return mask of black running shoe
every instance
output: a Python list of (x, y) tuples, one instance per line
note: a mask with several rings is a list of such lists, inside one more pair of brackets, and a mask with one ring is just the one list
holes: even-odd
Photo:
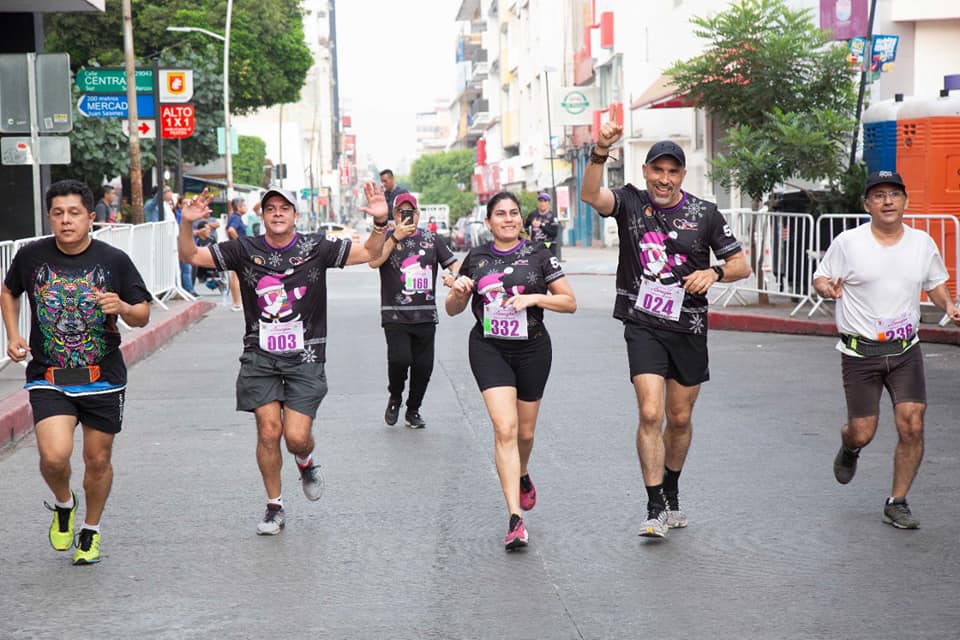
[(413, 429), (420, 429), (425, 428), (426, 424), (420, 415), (418, 411), (407, 411), (405, 415), (405, 421), (406, 427)]
[(401, 401), (398, 399), (391, 398), (388, 403), (384, 416), (385, 424), (392, 426), (396, 424), (398, 419)]

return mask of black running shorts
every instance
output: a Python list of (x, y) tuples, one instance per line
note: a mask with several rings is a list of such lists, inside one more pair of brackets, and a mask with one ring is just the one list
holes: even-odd
[(549, 334), (543, 330), (536, 336), (529, 339), (516, 341), (484, 338), (479, 328), (475, 325), (469, 336), (469, 360), (472, 371), (481, 392), (490, 388), (507, 386), (516, 388), (518, 401), (535, 402), (542, 398), (552, 364), (552, 347)]
[(328, 390), (323, 362), (299, 362), (271, 356), (255, 351), (245, 351), (240, 358), (241, 364), (236, 383), (236, 406), (238, 411), (252, 412), (257, 408), (276, 401), (288, 408), (314, 418), (321, 402)]
[(636, 376), (642, 374), (653, 374), (661, 376), (665, 379), (673, 379), (684, 386), (696, 386), (709, 380), (709, 367), (706, 334), (690, 334), (646, 327), (630, 322), (624, 322), (624, 337), (626, 341), (631, 380)]
[(901, 354), (893, 356), (877, 356), (860, 358), (842, 354), (842, 376), (849, 418), (869, 417), (879, 415), (879, 403), (883, 388), (887, 389), (894, 406), (902, 402), (926, 403), (925, 377), (922, 352), (919, 343)]
[(35, 425), (47, 418), (55, 416), (73, 416), (80, 424), (108, 434), (116, 434), (121, 431), (125, 396), (125, 389), (101, 393), (76, 396), (70, 396), (53, 389), (35, 388), (29, 390), (30, 401)]

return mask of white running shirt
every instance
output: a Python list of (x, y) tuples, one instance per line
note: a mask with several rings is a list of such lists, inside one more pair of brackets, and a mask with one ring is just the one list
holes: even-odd
[[(920, 320), (920, 289), (929, 291), (948, 280), (948, 273), (934, 241), (927, 233), (905, 225), (903, 237), (893, 246), (882, 246), (874, 236), (869, 222), (856, 228), (843, 232), (834, 239), (817, 267), (814, 277), (825, 277), (831, 280), (842, 278), (842, 295), (836, 302), (836, 325), (841, 334), (854, 335), (876, 340), (881, 327), (896, 320), (905, 314), (915, 330)], [(837, 349), (849, 354), (840, 344)]]

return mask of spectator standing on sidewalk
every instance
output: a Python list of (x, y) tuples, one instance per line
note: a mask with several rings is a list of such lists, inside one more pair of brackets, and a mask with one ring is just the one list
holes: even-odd
[[(19, 248), (5, 277), (0, 298), (0, 309), (8, 338), (7, 356), (18, 363), (32, 356), (26, 367), (26, 381), (35, 427), (41, 474), (54, 496), (54, 505), (45, 504), (54, 513), (48, 536), (53, 549), (64, 551), (74, 547), (73, 564), (92, 564), (100, 561), (101, 519), (114, 477), (111, 459), (114, 436), (121, 431), (127, 374), (120, 346), (119, 318), (132, 327), (144, 327), (149, 321), (151, 296), (132, 261), (124, 252), (89, 236), (95, 218), (93, 194), (87, 185), (74, 179), (53, 183), (46, 192), (45, 201), (53, 237), (37, 240)], [(75, 540), (74, 535), (78, 496), (70, 487), (74, 434), (78, 424), (82, 425), (83, 442), (85, 515)], [(29, 342), (18, 333), (20, 298), (26, 292), (31, 309)]]
[[(631, 184), (612, 190), (602, 187), (603, 169), (610, 147), (622, 137), (622, 127), (610, 121), (601, 126), (598, 141), (591, 153), (582, 184), (581, 199), (603, 216), (614, 216), (618, 224), (619, 250), (614, 317), (623, 322), (631, 377), (639, 408), (636, 446), (648, 499), (646, 520), (641, 524), (639, 536), (664, 538), (669, 528), (687, 527), (687, 517), (680, 507), (678, 481), (692, 440), (692, 412), (702, 383), (709, 380), (707, 337), (707, 290), (718, 281), (732, 282), (748, 276), (751, 271), (738, 242), (715, 205), (681, 190), (686, 171), (684, 151), (672, 141), (662, 141), (651, 146), (642, 169), (647, 189), (642, 190)], [(710, 267), (710, 250), (725, 264)]]
[(397, 196), (404, 193), (410, 193), (403, 187), (396, 185), (394, 174), (391, 169), (385, 169), (379, 173), (383, 193), (389, 210), (388, 214), (392, 220), (393, 214), (394, 202)]
[(538, 194), (537, 209), (529, 213), (525, 221), (524, 225), (529, 236), (532, 241), (542, 243), (548, 248), (554, 257), (558, 257), (558, 249), (556, 241), (559, 230), (559, 223), (551, 207), (552, 200), (550, 195), (544, 191)]
[(869, 174), (864, 193), (864, 206), (872, 221), (838, 235), (830, 244), (814, 275), (814, 287), (822, 297), (836, 300), (836, 325), (842, 337), (836, 348), (841, 352), (842, 377), (846, 398), (848, 422), (841, 430), (841, 447), (834, 460), (834, 474), (839, 483), (848, 484), (855, 475), (860, 450), (872, 441), (878, 426), (880, 397), (885, 386), (891, 396), (898, 439), (895, 451), (892, 490), (883, 507), (883, 522), (902, 529), (915, 529), (920, 526), (905, 500), (923, 458), (923, 433), (926, 396), (923, 356), (917, 333), (920, 320), (920, 291), (925, 290), (931, 302), (947, 313), (955, 324), (960, 324), (960, 313), (947, 288), (948, 273), (933, 239), (926, 233), (903, 224), (903, 215), (909, 199), (901, 175), (886, 170)]
[[(459, 263), (442, 238), (432, 232), (418, 229), (420, 211), (416, 198), (408, 192), (396, 197), (394, 212), (395, 227), (387, 236), (381, 255), (369, 263), (370, 268), (379, 268), (381, 299), (381, 322), (386, 338), (389, 399), (384, 417), (385, 423), (392, 426), (397, 422), (406, 381), (409, 370), (410, 385), (405, 414), (405, 426), (414, 429), (423, 428), (427, 425), (419, 412), (434, 365), (434, 342), (438, 319), (435, 299), (437, 274), (442, 268), (457, 273)], [(453, 283), (453, 276), (444, 273), (443, 280), (448, 287)]]
[(541, 245), (520, 238), (523, 222), (519, 199), (510, 192), (499, 192), (487, 202), (486, 224), (494, 238), (488, 245), (472, 248), (464, 260), (460, 272), (445, 300), (445, 309), (450, 316), (457, 315), (470, 305), (476, 322), (469, 336), (469, 357), (471, 369), (483, 398), (493, 426), (495, 462), (509, 518), (504, 547), (509, 551), (528, 546), (529, 536), (520, 512), (534, 509), (538, 495), (527, 468), (533, 447), (537, 418), (552, 363), (552, 343), (543, 321), (544, 310), (573, 314), (576, 310), (575, 296), (557, 260)]
[[(231, 211), (228, 217), (226, 231), (229, 238), (234, 240), (248, 235), (246, 226), (243, 217), (247, 210), (247, 204), (245, 199), (241, 197), (235, 197), (230, 202)], [(231, 271), (229, 275), (229, 287), (232, 303), (232, 311), (241, 311), (243, 307), (240, 292), (239, 280), (236, 272)]]
[(114, 187), (106, 183), (102, 188), (101, 200), (97, 202), (95, 209), (95, 225), (106, 224), (112, 221), (111, 211), (112, 211), (114, 199)]
[(208, 215), (211, 198), (206, 192), (184, 204), (178, 239), (179, 258), (201, 268), (238, 271), (246, 325), (236, 387), (236, 410), (254, 413), (257, 429), (256, 457), (267, 496), (267, 508), (256, 529), (259, 535), (277, 535), (285, 525), (281, 477), (281, 438), (297, 464), (305, 496), (312, 501), (320, 499), (323, 489), (323, 477), (314, 457), (313, 421), (327, 388), (324, 364), (327, 323), (327, 269), (368, 262), (383, 252), (387, 208), (381, 191), (370, 182), (363, 188), (369, 204), (360, 210), (373, 216), (373, 231), (363, 245), (354, 245), (347, 239), (329, 239), (317, 234), (302, 234), (297, 231), (297, 197), (290, 191), (271, 187), (260, 199), (265, 235), (255, 237), (243, 236), (207, 247), (199, 247), (194, 243), (192, 223)]

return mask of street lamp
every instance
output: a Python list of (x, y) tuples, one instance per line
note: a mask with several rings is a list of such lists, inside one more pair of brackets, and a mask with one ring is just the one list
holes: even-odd
[(225, 156), (226, 201), (229, 202), (232, 197), (233, 183), (233, 174), (231, 148), (231, 127), (229, 93), (229, 67), (230, 33), (233, 0), (228, 0), (225, 27), (225, 35), (222, 36), (206, 29), (195, 27), (186, 27), (168, 26), (166, 30), (176, 32), (198, 32), (224, 42), (223, 85)]

